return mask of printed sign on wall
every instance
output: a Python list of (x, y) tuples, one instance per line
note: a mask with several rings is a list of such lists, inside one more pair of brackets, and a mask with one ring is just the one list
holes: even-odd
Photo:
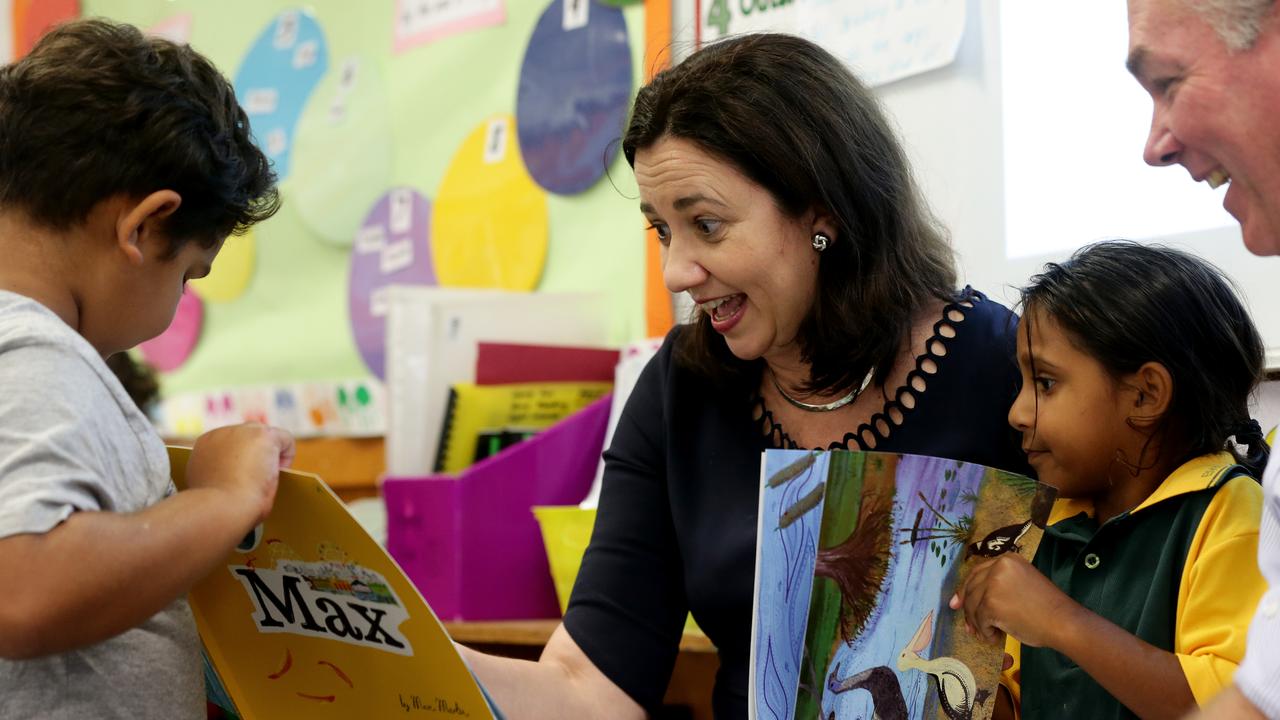
[(394, 23), (394, 48), (397, 53), (455, 34), (478, 28), (502, 24), (506, 17), (504, 0), (397, 0)]
[(699, 36), (703, 43), (734, 35), (756, 32), (782, 32), (802, 36), (821, 45), (847, 63), (864, 83), (873, 87), (944, 66), (954, 61), (965, 26), (965, 2), (961, 0), (865, 0), (858, 2), (833, 0), (704, 0), (698, 23)]

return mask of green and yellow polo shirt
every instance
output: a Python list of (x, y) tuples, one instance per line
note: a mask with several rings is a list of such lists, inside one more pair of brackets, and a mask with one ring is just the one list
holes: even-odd
[[(1196, 700), (1201, 705), (1227, 685), (1244, 655), (1248, 625), (1266, 586), (1257, 566), (1257, 546), (1262, 504), (1261, 486), (1225, 452), (1198, 457), (1179, 467), (1140, 505), (1099, 525), (1090, 500), (1060, 499), (1055, 505), (1033, 564), (1073, 599), (1150, 644), (1176, 654)], [(1015, 665), (1003, 676), (1024, 718), (1130, 718), (1135, 716), (1066, 656), (1048, 648), (1022, 648), (1011, 636), (1006, 643)]]

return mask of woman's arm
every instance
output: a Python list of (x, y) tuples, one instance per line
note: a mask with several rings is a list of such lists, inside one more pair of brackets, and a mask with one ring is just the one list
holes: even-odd
[(463, 655), (503, 713), (512, 720), (578, 718), (585, 720), (596, 718), (644, 720), (646, 713), (638, 704), (599, 670), (573, 640), (561, 624), (553, 634), (538, 662), (490, 656), (459, 645)]

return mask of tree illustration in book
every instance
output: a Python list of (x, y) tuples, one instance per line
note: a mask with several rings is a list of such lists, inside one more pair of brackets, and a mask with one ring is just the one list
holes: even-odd
[(771, 720), (850, 718), (984, 720), (992, 714), (1004, 656), (1003, 647), (985, 644), (965, 632), (963, 613), (949, 609), (948, 601), (975, 564), (1010, 551), (1032, 558), (1057, 492), (1026, 477), (973, 464), (921, 456), (838, 451), (769, 450), (763, 457), (751, 671), (751, 716)]

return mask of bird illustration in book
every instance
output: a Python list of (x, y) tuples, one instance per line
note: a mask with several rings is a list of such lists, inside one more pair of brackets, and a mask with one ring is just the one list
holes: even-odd
[(897, 662), (899, 671), (916, 670), (927, 673), (934, 682), (941, 708), (950, 720), (971, 720), (977, 692), (977, 682), (969, 667), (956, 658), (948, 657), (925, 658), (920, 655), (929, 647), (933, 637), (933, 614), (931, 610), (924, 618), (912, 639), (902, 651)]
[(1041, 528), (1045, 527), (1057, 493), (1047, 486), (1038, 487), (1030, 509), (1030, 516), (1025, 522), (1004, 526), (990, 532), (981, 540), (972, 543), (967, 547), (966, 557), (995, 557), (1006, 552), (1022, 552), (1020, 542), (1033, 526)]
[(909, 716), (907, 707), (897, 675), (887, 666), (876, 666), (851, 675), (843, 679), (839, 679), (840, 667), (838, 663), (828, 677), (828, 689), (833, 695), (859, 689), (868, 691), (872, 697), (873, 707), (872, 720), (907, 720)]
[(1025, 534), (1029, 531), (1034, 523), (1029, 519), (1023, 523), (1005, 526), (988, 533), (982, 540), (969, 544), (966, 556), (995, 557), (1006, 552), (1021, 552), (1019, 543)]

